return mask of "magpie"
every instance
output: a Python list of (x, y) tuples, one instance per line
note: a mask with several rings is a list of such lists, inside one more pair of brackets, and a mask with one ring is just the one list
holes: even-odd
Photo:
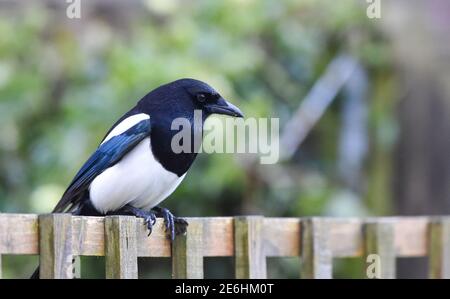
[[(98, 148), (81, 168), (54, 209), (52, 213), (70, 212), (76, 215), (92, 216), (111, 215), (133, 215), (144, 219), (150, 234), (156, 217), (163, 217), (171, 239), (175, 238), (174, 223), (180, 223), (182, 228), (187, 224), (183, 219), (175, 217), (166, 209), (159, 206), (179, 185), (196, 158), (199, 145), (192, 141), (203, 136), (202, 125), (199, 131), (194, 124), (194, 110), (201, 110), (202, 124), (210, 114), (220, 114), (238, 117), (244, 117), (238, 108), (221, 97), (219, 93), (206, 83), (193, 79), (181, 79), (156, 88), (139, 101), (136, 106), (122, 116), (107, 133)], [(178, 131), (172, 128), (172, 122), (181, 118), (189, 121), (191, 133), (191, 143), (190, 150), (186, 152), (173, 151), (172, 140)]]
[[(203, 123), (210, 114), (220, 114), (243, 118), (242, 112), (235, 106), (226, 100), (211, 86), (199, 80), (185, 78), (163, 85), (153, 90), (146, 95), (129, 111), (122, 116), (106, 134), (98, 147), (77, 173), (53, 211), (53, 213), (69, 213), (86, 216), (123, 215), (133, 215), (143, 219), (150, 236), (157, 217), (163, 217), (168, 238), (173, 241), (176, 235), (185, 233), (188, 223), (183, 219), (175, 216), (167, 209), (158, 205), (175, 190), (182, 181), (195, 159), (200, 145), (192, 141), (189, 151), (175, 151), (172, 147), (172, 140), (179, 130), (172, 129), (173, 120), (182, 118), (189, 122), (192, 140), (203, 137)], [(199, 129), (194, 123), (194, 113), (201, 110), (201, 125)]]

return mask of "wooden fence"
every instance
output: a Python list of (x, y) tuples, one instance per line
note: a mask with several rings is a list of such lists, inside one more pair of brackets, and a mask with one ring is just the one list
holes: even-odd
[(35, 215), (31, 214), (0, 214), (0, 277), (1, 273), (1, 255), (40, 255), (41, 278), (73, 278), (73, 262), (77, 256), (105, 256), (106, 278), (138, 278), (138, 257), (172, 257), (172, 277), (177, 278), (203, 278), (203, 257), (235, 257), (235, 278), (267, 278), (266, 257), (300, 257), (301, 261), (299, 272), (301, 278), (332, 278), (332, 258), (353, 257), (365, 258), (375, 253), (379, 259), (379, 277), (384, 278), (396, 278), (396, 257), (429, 257), (429, 278), (450, 278), (450, 217), (403, 217), (381, 218), (266, 218), (258, 216), (206, 218), (188, 218), (189, 225), (187, 235), (177, 237), (172, 247), (166, 238), (161, 218), (157, 223), (151, 236), (147, 238), (147, 232), (142, 220), (127, 216), (95, 217), (81, 217), (62, 214)]

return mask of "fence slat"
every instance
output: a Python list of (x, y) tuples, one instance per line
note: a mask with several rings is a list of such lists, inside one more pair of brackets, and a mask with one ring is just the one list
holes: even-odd
[(364, 229), (365, 253), (366, 261), (376, 263), (372, 270), (374, 271), (371, 276), (368, 272), (369, 278), (394, 279), (396, 276), (396, 255), (394, 229), (394, 222), (387, 220), (381, 220), (376, 222), (366, 223)]
[(40, 278), (45, 279), (69, 279), (73, 278), (72, 258), (73, 258), (72, 245), (72, 219), (70, 214), (48, 214), (39, 216), (39, 228), (40, 240), (39, 244), (40, 254)]
[(330, 239), (329, 243), (331, 248), (333, 257), (337, 258), (352, 257), (358, 256), (361, 257), (363, 256), (363, 220), (356, 218), (328, 218), (328, 223), (329, 231), (328, 235)]
[(416, 257), (425, 256), (428, 254), (427, 241), (428, 235), (427, 233), (430, 217), (415, 216), (403, 217), (383, 217), (382, 220), (388, 220), (393, 222), (394, 230), (394, 242), (397, 256), (408, 257)]
[(439, 278), (450, 279), (450, 218), (441, 218), (430, 222), (429, 227), (429, 278)]
[[(209, 217), (207, 218), (202, 218), (203, 224), (203, 238), (208, 241), (204, 243), (203, 252), (204, 256), (212, 257), (221, 256), (234, 256), (234, 221), (233, 217)], [(190, 221), (188, 218), (188, 222)]]
[(105, 218), (105, 255), (106, 277), (108, 279), (138, 279), (137, 254), (137, 237), (136, 218), (132, 216), (109, 216)]
[(203, 279), (204, 275), (203, 262), (203, 223), (202, 219), (190, 219), (186, 235), (181, 235), (176, 237), (173, 243), (172, 250), (172, 277), (176, 279)]
[(83, 256), (104, 256), (105, 254), (104, 238), (105, 232), (104, 221), (105, 221), (103, 217), (79, 216), (72, 217), (72, 222), (74, 255)]
[(264, 246), (264, 250), (266, 257), (296, 257), (300, 256), (301, 232), (300, 218), (264, 218), (264, 227), (263, 232)]
[(33, 214), (10, 214), (0, 213), (0, 254), (39, 254), (38, 224), (38, 216)]
[(302, 241), (301, 250), (301, 269), (300, 274), (301, 278), (310, 279), (332, 279), (332, 252), (330, 244), (329, 231), (329, 225), (326, 219), (312, 218), (308, 218), (303, 220), (302, 221), (302, 226), (301, 230), (302, 234), (301, 243)]
[(264, 218), (260, 216), (249, 216), (245, 217), (236, 217), (234, 221), (235, 235), (235, 276), (239, 279), (263, 279), (267, 278), (267, 273), (266, 258), (263, 245), (263, 232)]
[[(255, 216), (246, 217), (188, 218), (189, 226), (187, 236), (178, 237), (173, 245), (165, 238), (164, 225), (159, 218), (151, 237), (147, 237), (147, 232), (142, 220), (131, 217), (87, 217), (64, 214), (43, 215), (25, 214), (0, 214), (0, 279), (2, 275), (2, 255), (33, 255), (41, 253), (40, 259), (41, 263), (40, 274), (42, 278), (73, 278), (79, 268), (79, 256), (107, 256), (106, 266), (108, 278), (137, 278), (137, 256), (148, 257), (173, 257), (173, 277), (178, 278), (204, 278), (203, 258), (209, 256), (235, 256), (236, 278), (267, 278), (266, 256), (302, 256), (301, 278), (332, 278), (332, 257), (361, 257), (366, 258), (368, 277), (396, 278), (396, 257), (429, 256), (429, 278), (450, 278), (450, 217), (389, 217), (362, 219), (358, 218), (266, 218)], [(370, 254), (379, 259), (378, 267), (370, 267), (377, 264), (367, 259)]]

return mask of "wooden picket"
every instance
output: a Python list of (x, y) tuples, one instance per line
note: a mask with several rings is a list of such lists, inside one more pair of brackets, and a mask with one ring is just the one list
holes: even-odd
[(68, 214), (35, 215), (31, 214), (0, 214), (0, 279), (1, 277), (1, 255), (40, 255), (40, 276), (44, 278), (73, 278), (78, 256), (105, 256), (106, 278), (138, 279), (138, 257), (172, 257), (172, 278), (204, 278), (203, 263), (204, 257), (235, 257), (235, 278), (267, 278), (266, 257), (299, 257), (301, 262), (299, 272), (301, 278), (333, 278), (333, 258), (358, 257), (368, 261), (372, 256), (379, 259), (379, 272), (374, 276), (381, 278), (396, 278), (396, 257), (429, 257), (429, 278), (450, 278), (450, 217), (400, 217), (362, 218), (330, 218), (324, 217), (302, 218), (265, 218), (261, 216), (218, 217), (212, 218), (188, 218), (189, 225), (187, 234), (176, 238), (172, 245), (166, 237), (162, 218), (158, 220), (149, 238), (143, 220), (128, 216), (92, 217), (72, 216)]

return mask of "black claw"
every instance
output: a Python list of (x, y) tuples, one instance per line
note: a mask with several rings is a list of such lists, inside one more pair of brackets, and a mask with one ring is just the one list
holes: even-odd
[(156, 223), (156, 217), (152, 212), (150, 215), (146, 217), (146, 219), (145, 223), (148, 223), (152, 225), (150, 226), (154, 226)]
[(152, 210), (156, 211), (157, 216), (162, 217), (163, 217), (165, 225), (165, 227), (168, 237), (171, 241), (174, 241), (176, 235), (186, 234), (188, 224), (187, 221), (181, 218), (176, 217), (167, 209), (159, 207), (156, 207)]
[(171, 219), (171, 215), (170, 213), (166, 213), (164, 219), (165, 224), (166, 232), (170, 231), (170, 228), (172, 223)]
[(166, 210), (162, 213), (164, 213), (163, 217), (164, 219), (166, 231), (167, 234), (168, 232), (168, 237), (173, 241), (175, 236), (174, 229), (174, 222), (173, 215), (167, 210)]
[(144, 226), (145, 225), (146, 225), (148, 230), (149, 230), (148, 236), (150, 236), (152, 232), (154, 224), (155, 224), (156, 220), (156, 219), (154, 215), (151, 215), (145, 218)]
[(173, 215), (170, 213), (169, 219), (170, 223), (169, 227), (170, 231), (170, 238), (173, 242), (175, 238), (175, 224)]

